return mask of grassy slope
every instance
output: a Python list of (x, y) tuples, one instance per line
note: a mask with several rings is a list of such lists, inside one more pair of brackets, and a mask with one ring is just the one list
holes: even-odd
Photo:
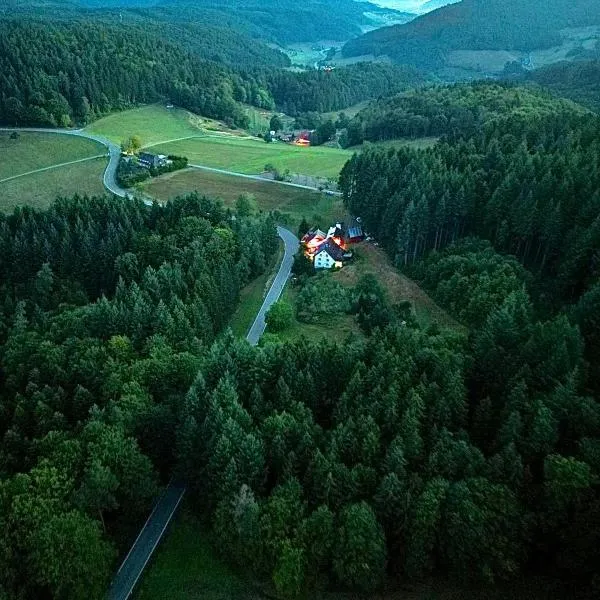
[(98, 158), (87, 162), (76, 164), (26, 176), (4, 183), (0, 183), (0, 210), (4, 212), (11, 212), (15, 206), (22, 205), (32, 206), (39, 209), (46, 209), (58, 196), (87, 195), (101, 195), (105, 193), (102, 181), (102, 175), (106, 167), (106, 158)]
[(281, 171), (288, 169), (293, 173), (325, 177), (336, 177), (347, 160), (351, 157), (352, 152), (325, 147), (303, 148), (282, 143), (267, 144), (259, 140), (218, 137), (205, 137), (156, 146), (155, 151), (165, 154), (174, 154), (187, 156), (191, 163), (234, 171), (247, 174), (257, 174), (263, 172), (266, 164), (270, 163)]
[(287, 216), (283, 220), (296, 229), (303, 217), (324, 227), (337, 220), (343, 218), (345, 210), (340, 198), (320, 193), (266, 181), (264, 182), (193, 169), (189, 169), (157, 178), (144, 184), (143, 189), (145, 193), (162, 201), (166, 201), (176, 196), (195, 191), (211, 197), (221, 198), (226, 206), (233, 207), (240, 194), (248, 193), (254, 196), (257, 209), (266, 212), (277, 210)]
[(182, 109), (167, 109), (161, 105), (148, 105), (141, 107), (113, 114), (94, 122), (85, 129), (90, 132), (101, 135), (117, 143), (130, 136), (137, 135), (141, 138), (143, 145), (146, 146), (169, 140), (205, 134), (207, 130), (212, 131), (226, 131), (225, 127), (213, 120), (200, 117)]
[(397, 304), (403, 301), (409, 301), (412, 305), (417, 319), (420, 325), (427, 327), (431, 322), (465, 332), (465, 328), (456, 321), (440, 307), (413, 281), (402, 274), (393, 266), (383, 250), (367, 243), (362, 243), (354, 248), (355, 252), (355, 261), (332, 276), (345, 286), (353, 287), (361, 277), (367, 274), (374, 275), (387, 292), (389, 301), (393, 304)]
[(12, 140), (8, 132), (0, 132), (0, 155), (2, 159), (0, 163), (0, 180), (34, 170), (101, 154), (105, 154), (105, 148), (96, 142), (82, 138), (55, 134), (26, 132), (20, 133), (18, 139)]

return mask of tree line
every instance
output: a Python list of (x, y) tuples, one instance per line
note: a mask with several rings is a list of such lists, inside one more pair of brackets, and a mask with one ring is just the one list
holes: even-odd
[(181, 400), (196, 377), (202, 353), (225, 327), (236, 306), (240, 287), (263, 271), (278, 246), (274, 224), (269, 217), (233, 217), (220, 203), (192, 194), (161, 207), (120, 199), (76, 197), (57, 201), (46, 213), (24, 208), (0, 220), (1, 273), (0, 358), (0, 528), (0, 596), (11, 600), (22, 598), (56, 598), (79, 600), (103, 597), (116, 557), (116, 540), (126, 540), (153, 503), (161, 477), (169, 474), (174, 459), (175, 423)]
[[(549, 105), (545, 100), (539, 107), (516, 104), (513, 110), (485, 121), (477, 130), (445, 136), (431, 150), (417, 151), (405, 147), (388, 149), (373, 145), (351, 159), (342, 170), (340, 181), (346, 204), (354, 214), (362, 216), (366, 226), (400, 265), (411, 265), (432, 250), (439, 250), (465, 236), (477, 236), (490, 240), (497, 250), (512, 254), (538, 277), (539, 286), (556, 302), (577, 300), (598, 274), (598, 221), (600, 184), (598, 168), (600, 118), (558, 101)], [(508, 98), (521, 92), (509, 89)]]

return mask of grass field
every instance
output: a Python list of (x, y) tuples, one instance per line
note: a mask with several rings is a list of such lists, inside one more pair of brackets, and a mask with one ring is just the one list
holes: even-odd
[(86, 131), (104, 136), (116, 143), (120, 143), (124, 139), (133, 135), (139, 135), (144, 146), (153, 145), (165, 141), (199, 135), (204, 135), (208, 132), (231, 132), (224, 125), (216, 121), (195, 115), (185, 110), (176, 108), (168, 109), (161, 105), (148, 105), (142, 107), (113, 114), (96, 121), (87, 127)]
[(79, 137), (46, 133), (21, 132), (16, 140), (10, 139), (10, 132), (0, 132), (0, 155), (2, 159), (0, 163), (0, 180), (50, 166), (106, 153), (105, 148), (99, 143)]
[(106, 158), (98, 158), (86, 162), (62, 167), (21, 177), (4, 183), (0, 183), (0, 212), (11, 212), (16, 206), (26, 205), (41, 209), (47, 208), (58, 196), (87, 195), (101, 195), (106, 193), (101, 179), (107, 163)]
[(304, 216), (312, 224), (324, 227), (338, 220), (343, 219), (345, 212), (341, 199), (338, 197), (266, 181), (253, 180), (195, 169), (188, 169), (160, 177), (147, 182), (142, 188), (145, 193), (163, 202), (180, 195), (195, 191), (208, 196), (222, 199), (226, 206), (233, 207), (238, 197), (244, 193), (250, 193), (254, 198), (256, 209), (265, 212), (278, 211), (282, 213), (283, 221), (295, 229)]
[(224, 563), (218, 559), (209, 541), (207, 530), (196, 517), (184, 509), (178, 515), (164, 541), (159, 548), (145, 574), (138, 592), (134, 597), (138, 600), (261, 600), (261, 596), (254, 593), (244, 580), (237, 575)]
[(268, 144), (260, 140), (244, 139), (229, 137), (205, 137), (158, 145), (153, 150), (165, 154), (173, 154), (187, 156), (190, 163), (229, 170), (246, 174), (259, 174), (265, 170), (265, 165), (270, 163), (282, 172), (288, 169), (293, 173), (322, 177), (337, 177), (344, 164), (352, 155), (351, 151), (335, 149), (321, 146), (306, 148), (280, 143)]

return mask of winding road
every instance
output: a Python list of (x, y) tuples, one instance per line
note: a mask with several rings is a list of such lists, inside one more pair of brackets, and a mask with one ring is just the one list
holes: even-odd
[[(131, 595), (145, 568), (185, 495), (186, 487), (183, 482), (171, 481), (154, 507), (145, 524), (115, 575), (107, 594), (107, 600), (127, 600)], [(294, 258), (299, 246), (299, 240), (293, 233), (282, 227), (277, 227), (277, 231), (284, 244), (284, 255), (278, 271), (246, 338), (250, 344), (257, 345), (266, 328), (265, 317), (269, 309), (279, 298), (290, 276)], [(0, 131), (24, 131), (76, 136), (96, 141), (106, 147), (109, 161), (103, 176), (103, 183), (107, 190), (118, 197), (126, 198), (131, 195), (117, 184), (116, 173), (121, 151), (118, 146), (106, 138), (89, 133), (83, 130), (72, 130), (37, 128), (0, 128)], [(269, 181), (262, 178), (198, 165), (192, 165), (196, 168), (222, 173), (248, 179), (259, 179), (263, 181)], [(317, 189), (284, 182), (273, 182), (308, 189)], [(71, 162), (41, 169), (36, 172), (67, 165)], [(152, 202), (148, 199), (143, 199), (147, 204)]]
[(272, 284), (256, 317), (246, 338), (251, 345), (257, 345), (266, 328), (266, 323), (265, 318), (268, 311), (271, 307), (279, 298), (289, 278), (294, 260), (294, 256), (299, 248), (299, 240), (293, 233), (286, 229), (278, 226), (277, 229), (279, 237), (283, 240), (284, 246), (284, 256), (278, 271)]

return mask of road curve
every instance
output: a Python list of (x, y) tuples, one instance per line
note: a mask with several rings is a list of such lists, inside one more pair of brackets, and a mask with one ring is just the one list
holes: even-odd
[(265, 316), (270, 308), (279, 298), (289, 278), (294, 260), (294, 256), (299, 248), (299, 240), (293, 233), (282, 227), (277, 227), (278, 234), (284, 243), (284, 256), (279, 269), (258, 313), (250, 329), (246, 339), (252, 345), (257, 345), (266, 328)]
[(8, 132), (13, 131), (24, 132), (45, 133), (81, 137), (95, 141), (106, 147), (108, 152), (109, 162), (105, 170), (103, 177), (103, 184), (108, 191), (116, 196), (124, 198), (130, 195), (128, 191), (118, 185), (116, 175), (118, 165), (121, 153), (120, 147), (115, 144), (103, 136), (92, 134), (81, 129), (76, 130), (52, 128), (0, 128), (0, 131), (4, 131)]
[[(147, 564), (179, 506), (186, 491), (185, 483), (171, 481), (164, 491), (113, 579), (107, 595), (107, 600), (127, 600), (131, 595)], [(265, 316), (269, 309), (279, 298), (289, 278), (295, 254), (299, 247), (299, 240), (292, 232), (278, 225), (277, 231), (284, 244), (284, 256), (274, 280), (252, 325), (246, 339), (253, 345), (257, 344), (266, 327)], [(119, 186), (116, 180), (116, 172), (120, 155), (120, 148), (105, 138), (79, 130), (70, 130), (35, 128), (0, 128), (0, 131), (26, 131), (77, 136), (93, 140), (107, 147), (110, 160), (105, 170), (103, 179), (105, 187), (113, 194), (120, 197), (128, 197), (128, 192)], [(267, 180), (257, 177), (203, 167), (195, 167), (251, 179)], [(312, 188), (284, 182), (276, 182), (296, 187)]]

